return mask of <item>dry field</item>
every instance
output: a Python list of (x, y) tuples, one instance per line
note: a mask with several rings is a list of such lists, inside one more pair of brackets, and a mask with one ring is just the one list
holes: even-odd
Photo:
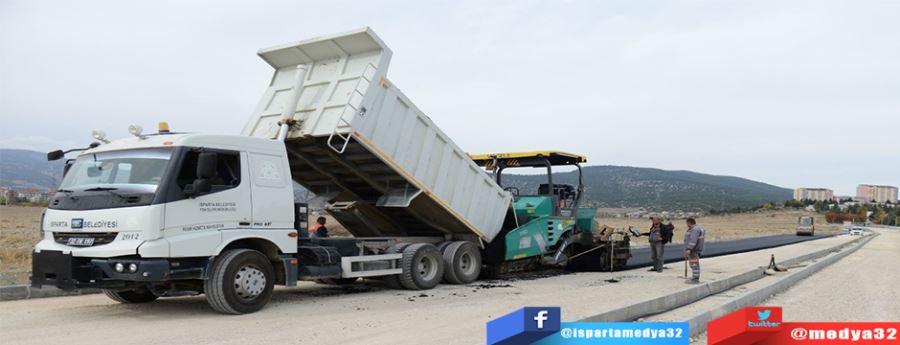
[(32, 247), (39, 241), (39, 223), (43, 207), (30, 207), (6, 206), (0, 208), (0, 285), (18, 284), (27, 283), (30, 275)]
[[(811, 212), (790, 210), (792, 211), (766, 211), (758, 213), (710, 216), (697, 217), (696, 220), (699, 225), (706, 230), (707, 241), (714, 241), (736, 239), (771, 235), (794, 234), (798, 219), (802, 215), (809, 215), (815, 218), (816, 231), (840, 231), (840, 225), (829, 225), (824, 223), (824, 216)], [(598, 223), (612, 227), (627, 229), (628, 226), (635, 226), (638, 231), (647, 232), (651, 224), (650, 219), (626, 218), (598, 218)], [(675, 227), (673, 242), (683, 241), (684, 232), (687, 227), (683, 218), (670, 220)], [(647, 245), (647, 237), (643, 236), (632, 240), (632, 244)]]
[[(31, 249), (39, 239), (39, 220), (43, 207), (23, 207), (11, 206), (9, 207), (0, 207), (0, 285), (23, 284), (28, 282), (30, 268)], [(798, 217), (802, 214), (817, 215), (800, 211), (773, 211), (764, 213), (717, 216), (710, 216), (697, 218), (698, 223), (707, 230), (708, 240), (713, 241), (781, 234), (790, 234), (794, 232)], [(612, 227), (623, 228), (634, 225), (639, 231), (646, 232), (650, 224), (648, 219), (622, 218), (600, 218), (598, 222)], [(327, 224), (332, 237), (346, 235), (346, 230), (329, 217)], [(686, 227), (683, 220), (672, 220), (676, 227), (674, 241), (680, 241)], [(823, 224), (817, 224), (817, 231), (837, 231), (839, 226), (830, 226)], [(640, 245), (646, 244), (646, 237), (633, 239), (633, 243)], [(816, 216), (817, 222), (824, 219), (820, 216)]]

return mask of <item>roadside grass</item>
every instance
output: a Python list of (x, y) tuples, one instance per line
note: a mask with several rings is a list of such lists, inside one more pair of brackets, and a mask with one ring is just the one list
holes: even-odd
[[(798, 217), (805, 215), (814, 217), (817, 232), (831, 232), (840, 230), (840, 225), (825, 224), (824, 215), (806, 211), (792, 210), (775, 210), (756, 213), (734, 214), (696, 217), (697, 224), (706, 230), (706, 241), (716, 241), (775, 235), (794, 234), (798, 223)], [(626, 229), (630, 226), (634, 226), (639, 232), (648, 232), (652, 222), (645, 218), (598, 218), (597, 221), (602, 225), (607, 225), (614, 228)], [(677, 243), (683, 241), (684, 232), (687, 228), (684, 219), (669, 219), (675, 227), (673, 242)], [(647, 236), (642, 236), (638, 238), (632, 238), (632, 244), (647, 245)]]
[(21, 284), (27, 283), (30, 274), (31, 264), (31, 252), (33, 247), (39, 240), (39, 225), (41, 213), (44, 207), (5, 206), (0, 208), (0, 285)]

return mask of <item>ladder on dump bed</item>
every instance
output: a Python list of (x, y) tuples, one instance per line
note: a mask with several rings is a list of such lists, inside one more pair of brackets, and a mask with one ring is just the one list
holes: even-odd
[[(352, 123), (346, 119), (348, 113), (363, 117), (366, 115), (366, 108), (359, 104), (364, 96), (366, 91), (364, 87), (361, 91), (360, 86), (364, 80), (366, 88), (373, 82), (369, 78), (375, 74), (376, 66), (371, 63), (369, 63), (361, 76), (357, 81), (351, 95), (326, 142), (329, 148), (330, 148), (339, 154), (343, 154), (351, 140), (353, 134)], [(337, 136), (341, 141), (339, 146), (334, 145), (333, 140)], [(340, 133), (340, 128), (351, 128), (344, 134)], [(353, 110), (348, 112), (351, 108)]]

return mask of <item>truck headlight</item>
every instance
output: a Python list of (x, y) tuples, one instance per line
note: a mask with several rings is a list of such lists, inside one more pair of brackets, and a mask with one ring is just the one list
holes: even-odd
[(132, 263), (128, 265), (129, 272), (136, 272), (138, 268), (138, 265), (136, 263)]
[(124, 271), (125, 267), (124, 264), (120, 263), (116, 263), (114, 266), (115, 271), (120, 273)]

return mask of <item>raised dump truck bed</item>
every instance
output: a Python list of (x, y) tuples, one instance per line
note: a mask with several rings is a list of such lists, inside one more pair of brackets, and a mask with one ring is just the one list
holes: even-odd
[[(365, 29), (260, 50), (258, 54), (275, 69), (271, 82), (242, 132), (243, 135), (270, 138), (284, 136), (294, 180), (329, 202), (327, 210), (354, 235), (360, 237), (385, 236), (440, 236), (489, 242), (499, 235), (513, 197), (498, 185), (393, 84), (385, 78), (392, 52), (370, 29)], [(279, 133), (282, 123), (289, 124), (286, 133)]]

